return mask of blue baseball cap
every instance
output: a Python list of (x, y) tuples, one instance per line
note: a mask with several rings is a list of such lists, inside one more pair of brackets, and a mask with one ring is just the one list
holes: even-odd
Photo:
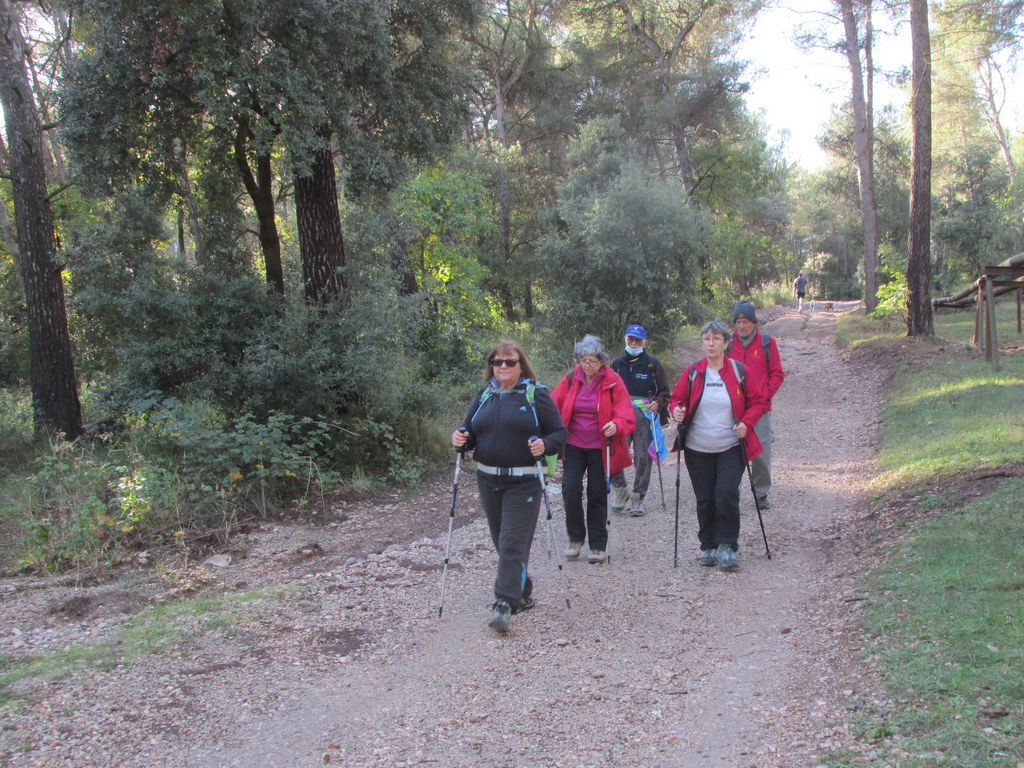
[(624, 336), (630, 336), (641, 339), (646, 339), (646, 333), (644, 328), (636, 323), (628, 327), (625, 332)]

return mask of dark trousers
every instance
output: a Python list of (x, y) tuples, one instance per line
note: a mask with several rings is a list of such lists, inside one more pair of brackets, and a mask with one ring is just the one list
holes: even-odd
[[(606, 551), (608, 538), (607, 523), (607, 506), (608, 494), (601, 449), (585, 449), (567, 444), (564, 449), (562, 488), (568, 539), (577, 542), (586, 542), (591, 551)], [(585, 514), (583, 500), (583, 478), (585, 474), (587, 478), (586, 488), (587, 494)]]
[(695, 495), (698, 524), (698, 537), (701, 550), (713, 549), (724, 544), (738, 551), (738, 538), (740, 529), (739, 490), (744, 468), (740, 446), (738, 444), (723, 452), (710, 454), (684, 448), (685, 461)]
[[(646, 496), (651, 481), (653, 461), (648, 451), (653, 439), (651, 424), (645, 414), (647, 409), (634, 407), (634, 412), (636, 419), (636, 428), (627, 440), (627, 444), (632, 444), (633, 454), (634, 478), (632, 490), (641, 500)], [(611, 483), (613, 487), (625, 487), (627, 483), (625, 469), (612, 476)]]
[(477, 472), (477, 480), (481, 504), (487, 520), (492, 540), (498, 554), (498, 571), (494, 587), (495, 599), (509, 602), (514, 610), (518, 609), (522, 597), (531, 595), (532, 583), (528, 576), (528, 561), (537, 523), (542, 491), (541, 478), (536, 475), (516, 477), (491, 475)]

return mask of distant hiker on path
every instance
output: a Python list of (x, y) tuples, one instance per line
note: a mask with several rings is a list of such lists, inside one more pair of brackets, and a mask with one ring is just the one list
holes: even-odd
[[(608, 538), (607, 516), (608, 478), (632, 464), (627, 440), (636, 424), (631, 401), (622, 378), (607, 366), (608, 356), (600, 339), (588, 334), (574, 348), (576, 364), (552, 392), (552, 397), (568, 430), (568, 438), (564, 449), (562, 488), (569, 544), (565, 552), (567, 558), (578, 559), (585, 540), (589, 547), (588, 563), (605, 563)], [(587, 476), (586, 510), (583, 501), (583, 475)]]
[(798, 300), (798, 311), (802, 312), (806, 292), (806, 288), (809, 280), (804, 276), (802, 271), (799, 271), (797, 276), (793, 284), (793, 291)]
[(756, 388), (746, 386), (744, 364), (724, 356), (730, 330), (721, 320), (715, 320), (704, 325), (700, 331), (705, 358), (686, 367), (671, 396), (672, 417), (680, 426), (675, 450), (682, 449), (696, 500), (700, 564), (731, 570), (739, 567), (738, 542), (740, 529), (739, 488), (745, 466), (740, 441), (744, 441), (746, 458), (756, 458), (762, 449), (754, 427), (764, 408), (761, 392)]
[(528, 573), (528, 560), (537, 522), (544, 480), (544, 455), (553, 455), (562, 450), (567, 434), (565, 426), (547, 389), (535, 383), (535, 375), (523, 349), (515, 341), (505, 341), (494, 347), (488, 356), (484, 374), (485, 386), (473, 400), (462, 426), (451, 433), (452, 446), (474, 451), (480, 500), (498, 556), (498, 572), (494, 587), (495, 600), (489, 625), (499, 633), (508, 632), (511, 614), (534, 607), (533, 585)]
[(632, 443), (635, 472), (631, 495), (628, 488), (625, 471), (616, 472), (611, 478), (610, 511), (616, 513), (629, 512), (630, 516), (638, 517), (644, 514), (643, 503), (650, 484), (653, 461), (648, 449), (651, 445), (653, 421), (657, 419), (659, 427), (666, 426), (669, 416), (668, 405), (670, 390), (667, 374), (659, 360), (645, 350), (647, 338), (645, 329), (639, 325), (629, 325), (624, 334), (625, 351), (611, 362), (610, 366), (623, 380), (633, 403), (636, 428), (628, 440)]
[(759, 509), (769, 509), (769, 493), (772, 481), (771, 462), (772, 445), (774, 441), (772, 423), (772, 400), (784, 381), (784, 374), (776, 339), (760, 332), (755, 306), (750, 301), (741, 301), (736, 304), (733, 314), (734, 333), (726, 351), (728, 356), (743, 363), (746, 371), (748, 389), (757, 388), (761, 391), (765, 406), (764, 412), (754, 426), (764, 451), (751, 462), (752, 480)]

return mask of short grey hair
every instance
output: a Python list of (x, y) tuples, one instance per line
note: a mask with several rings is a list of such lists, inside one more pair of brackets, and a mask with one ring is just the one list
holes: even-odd
[(609, 357), (600, 338), (594, 335), (587, 334), (575, 345), (574, 352), (574, 356), (577, 361), (583, 357), (589, 355), (597, 357), (603, 365), (608, 363)]
[(730, 337), (731, 333), (729, 328), (724, 321), (720, 319), (716, 319), (703, 324), (699, 335), (702, 339), (704, 335), (710, 332), (715, 333), (723, 337), (723, 339), (727, 341)]

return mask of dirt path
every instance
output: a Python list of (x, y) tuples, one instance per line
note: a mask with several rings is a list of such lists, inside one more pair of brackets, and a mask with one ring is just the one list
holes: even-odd
[[(854, 655), (863, 642), (851, 629), (861, 602), (854, 589), (861, 562), (843, 532), (858, 520), (872, 473), (880, 379), (847, 363), (827, 343), (835, 317), (785, 312), (764, 327), (779, 339), (787, 379), (775, 402), (775, 484), (764, 520), (773, 557), (768, 560), (749, 492), (743, 495), (742, 567), (735, 574), (697, 566), (692, 495), (684, 470), (681, 483), (680, 563), (672, 568), (676, 464), (663, 466), (664, 509), (655, 475), (645, 518), (613, 518), (609, 565), (566, 564), (567, 592), (547, 551), (543, 520), (531, 562), (539, 605), (516, 618), (509, 636), (497, 637), (485, 625), (495, 558), (484, 526), (476, 512), (472, 472), (464, 473), (456, 529), (442, 619), (438, 607), (448, 488), (440, 486), (416, 500), (396, 495), (388, 508), (348, 508), (345, 522), (316, 529), (282, 526), (252, 537), (248, 557), (215, 576), (225, 593), (281, 583), (258, 599), (232, 602), (230, 612), (193, 612), (174, 618), (174, 631), (149, 642), (167, 650), (116, 666), (97, 663), (48, 683), (40, 677), (16, 684), (24, 703), (9, 706), (0, 735), (0, 764), (15, 766), (173, 766), (180, 768), (341, 765), (348, 766), (689, 766), (813, 767), (819, 747), (847, 745), (846, 706), (861, 697), (871, 680)], [(3, 606), (0, 654), (25, 655), (62, 643), (109, 641), (126, 650), (122, 616), (94, 610), (76, 621), (55, 609), (69, 599), (50, 583), (8, 580), (0, 584)], [(395, 542), (378, 554), (362, 555), (352, 541)], [(553, 491), (557, 541), (564, 542), (560, 495)], [(680, 350), (678, 364), (696, 358), (696, 345)], [(391, 538), (389, 520), (407, 538)]]

